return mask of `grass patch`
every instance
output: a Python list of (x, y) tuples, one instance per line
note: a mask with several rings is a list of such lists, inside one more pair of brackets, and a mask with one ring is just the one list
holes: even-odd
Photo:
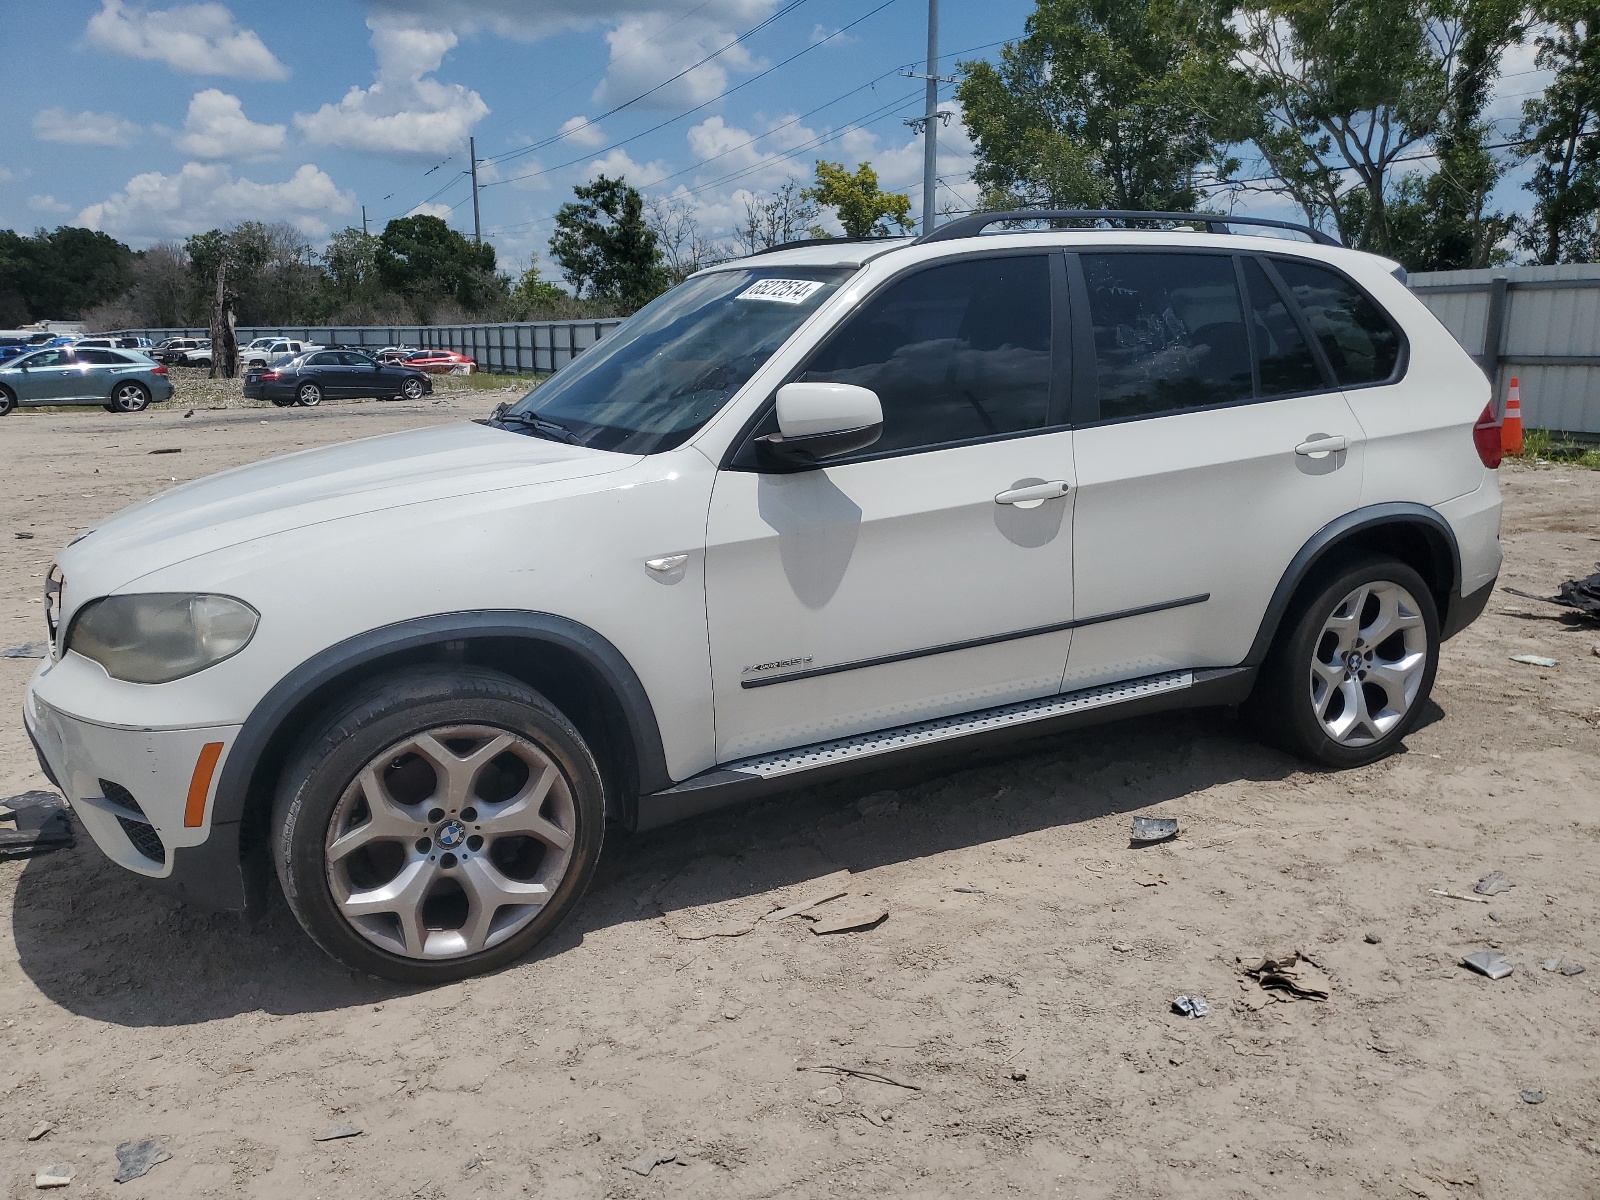
[(1507, 455), (1512, 459), (1527, 464), (1543, 462), (1575, 466), (1592, 470), (1600, 470), (1600, 446), (1563, 437), (1546, 430), (1526, 430), (1524, 437), (1523, 451), (1521, 455)]
[(531, 390), (549, 376), (528, 376), (475, 372), (467, 375), (440, 374), (433, 377), (435, 390), (499, 390), (510, 389)]

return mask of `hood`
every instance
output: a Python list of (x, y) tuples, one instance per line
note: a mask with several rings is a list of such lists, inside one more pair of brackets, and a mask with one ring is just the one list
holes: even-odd
[(593, 450), (467, 422), (384, 435), (302, 451), (237, 468), (180, 485), (117, 513), (66, 549), (58, 561), (69, 578), (89, 572), (114, 588), (149, 572), (213, 550), (296, 529), (376, 511), (511, 488), (520, 488), (612, 472), (638, 461), (637, 457)]

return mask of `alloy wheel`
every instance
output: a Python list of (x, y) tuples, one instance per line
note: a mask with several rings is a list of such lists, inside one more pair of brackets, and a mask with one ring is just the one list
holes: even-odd
[(320, 389), (315, 384), (305, 384), (300, 387), (297, 394), (297, 400), (300, 405), (309, 407), (320, 404), (322, 397)]
[(1417, 700), (1427, 669), (1429, 654), (1427, 627), (1415, 596), (1397, 583), (1379, 580), (1356, 587), (1333, 609), (1316, 641), (1309, 673), (1310, 699), (1318, 721), (1326, 735), (1340, 746), (1359, 747), (1376, 743), (1402, 722)]
[(420, 399), (423, 395), (423, 387), (421, 381), (414, 379), (408, 379), (403, 386), (403, 391), (406, 398), (412, 400)]
[(362, 938), (385, 950), (413, 959), (438, 960), (473, 954), (501, 943), (527, 925), (551, 899), (571, 866), (578, 817), (571, 786), (551, 756), (529, 737), (492, 726), (462, 725), (429, 729), (390, 746), (363, 766), (335, 806), (324, 844), (327, 878), (336, 909)]
[(148, 402), (143, 388), (135, 383), (124, 383), (114, 391), (113, 402), (117, 410), (124, 413), (135, 413), (143, 410)]

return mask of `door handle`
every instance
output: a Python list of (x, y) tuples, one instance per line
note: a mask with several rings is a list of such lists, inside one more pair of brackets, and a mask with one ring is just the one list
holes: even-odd
[(1065, 481), (1053, 481), (1004, 491), (994, 497), (996, 504), (1011, 505), (1034, 503), (1065, 496), (1071, 486)]
[(1329, 453), (1346, 451), (1349, 445), (1348, 438), (1342, 435), (1316, 436), (1295, 446), (1296, 455), (1312, 457), (1320, 457)]

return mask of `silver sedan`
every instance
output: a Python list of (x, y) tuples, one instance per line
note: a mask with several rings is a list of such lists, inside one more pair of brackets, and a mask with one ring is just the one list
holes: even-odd
[(175, 391), (166, 367), (135, 351), (100, 348), (75, 348), (62, 346), (35, 351), (0, 366), (0, 417), (21, 406), (77, 405), (97, 404), (114, 413), (136, 413), (153, 403), (170, 399)]

